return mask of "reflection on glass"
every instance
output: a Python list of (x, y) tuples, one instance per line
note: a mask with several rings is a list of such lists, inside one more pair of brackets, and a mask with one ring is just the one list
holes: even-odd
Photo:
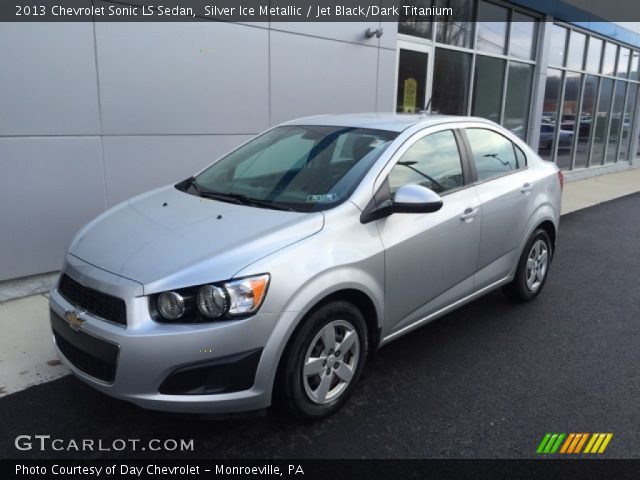
[(615, 162), (617, 158), (617, 148), (620, 138), (620, 134), (622, 130), (622, 118), (626, 88), (626, 82), (618, 81), (617, 80), (614, 92), (613, 105), (611, 116), (609, 134), (608, 144), (605, 161), (607, 163)]
[(631, 55), (631, 51), (627, 48), (621, 47), (619, 53), (618, 65), (618, 69), (617, 76), (623, 78), (628, 78), (629, 67), (629, 63)]
[(562, 71), (550, 68), (547, 71), (542, 121), (540, 128), (539, 155), (546, 160), (551, 160), (553, 154), (553, 150), (561, 89)]
[(583, 67), (585, 44), (586, 46), (586, 35), (576, 31), (571, 31), (569, 45), (567, 60), (567, 67), (573, 69), (579, 70)]
[(596, 115), (592, 148), (592, 157), (590, 165), (601, 165), (604, 160), (605, 145), (609, 116), (609, 112), (611, 105), (614, 83), (611, 79), (606, 78), (602, 80), (602, 86)]
[(472, 115), (489, 119), (495, 122), (500, 122), (500, 116), (504, 76), (505, 60), (491, 57), (487, 57), (478, 55), (476, 59), (476, 64), (474, 78), (474, 89)]
[(471, 61), (471, 54), (440, 48), (436, 48), (434, 62), (434, 73), (433, 77), (431, 111), (443, 114), (460, 115), (466, 115), (468, 102)]
[(425, 94), (428, 56), (426, 53), (409, 50), (401, 49), (399, 57), (398, 76), (397, 101), (396, 111), (400, 113), (415, 113), (425, 108)]
[(463, 186), (464, 182), (460, 156), (456, 140), (453, 131), (447, 130), (426, 136), (415, 142), (403, 155), (393, 168), (388, 177), (390, 190), (393, 195), (400, 186), (410, 184), (416, 184), (424, 186), (440, 194), (446, 191)]
[(603, 41), (600, 39), (594, 37), (590, 37), (589, 43), (586, 64), (586, 70), (590, 72), (596, 73), (600, 73), (601, 56), (602, 58)]
[(574, 72), (567, 72), (565, 79), (565, 90), (561, 116), (560, 129), (558, 140), (558, 146), (557, 163), (560, 168), (567, 169), (571, 168), (571, 158), (574, 135), (575, 135), (581, 84), (582, 80), (582, 75)]
[(405, 11), (404, 6), (410, 6), (422, 8), (428, 8), (433, 6), (433, 0), (402, 0), (400, 7), (398, 22), (398, 32), (404, 34), (416, 36), (424, 38), (431, 39), (432, 33), (432, 20), (425, 21), (425, 17), (417, 16), (405, 15)]
[(622, 133), (622, 140), (619, 155), (619, 161), (629, 160), (629, 149), (631, 141), (632, 128), (638, 93), (638, 84), (630, 83), (628, 87), (629, 91), (627, 100), (624, 111)]
[(513, 12), (512, 17), (512, 21), (510, 25), (510, 55), (520, 58), (533, 60), (535, 57), (536, 39), (538, 26), (537, 21), (532, 17), (527, 16), (517, 12)]
[(574, 168), (583, 167), (587, 166), (589, 151), (589, 145), (594, 117), (599, 81), (599, 77), (591, 75), (586, 75), (584, 90), (582, 101), (578, 130), (578, 142), (576, 146), (576, 150)]
[(508, 16), (508, 10), (500, 6), (490, 3), (481, 0), (478, 5), (477, 30), (477, 49), (490, 53), (502, 54), (506, 54), (506, 39)]
[(605, 49), (603, 62), (602, 73), (606, 75), (615, 75), (616, 59), (617, 49), (617, 45), (611, 43), (607, 43)]
[(632, 56), (630, 72), (629, 78), (633, 80), (640, 80), (640, 52), (636, 51), (632, 51)]
[(530, 101), (532, 89), (532, 81), (534, 66), (517, 62), (511, 62), (509, 66), (503, 125), (522, 139), (526, 139), (527, 132)]
[(478, 180), (484, 180), (504, 174), (519, 168), (518, 163), (513, 144), (510, 140), (499, 134), (489, 130), (477, 128), (468, 128), (466, 132), (473, 155), (474, 162), (476, 169)]
[(436, 41), (442, 43), (462, 47), (472, 48), (474, 28), (474, 0), (436, 0), (436, 7), (451, 8), (453, 13), (451, 16), (437, 17), (438, 23), (436, 34)]
[(551, 65), (564, 66), (565, 53), (566, 45), (567, 29), (554, 24), (551, 27), (551, 39), (549, 51), (549, 64)]

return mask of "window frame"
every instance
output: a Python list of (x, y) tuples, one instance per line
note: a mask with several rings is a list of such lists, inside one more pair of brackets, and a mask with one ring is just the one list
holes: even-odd
[[(452, 132), (458, 150), (462, 174), (463, 183), (462, 185), (437, 194), (441, 197), (460, 191), (472, 186), (473, 182), (472, 172), (466, 154), (466, 149), (458, 129), (453, 126), (434, 131), (430, 131), (419, 136), (414, 136), (406, 141), (402, 146), (397, 149), (392, 161), (392, 165), (384, 175), (384, 180), (381, 185), (387, 185), (390, 189), (389, 176), (399, 161), (403, 158), (407, 151), (411, 149), (414, 145), (432, 135), (448, 131)], [(396, 156), (402, 147), (402, 153)]]
[[(476, 186), (527, 170), (529, 169), (529, 158), (525, 150), (513, 139), (508, 136), (503, 132), (489, 125), (473, 124), (465, 125), (460, 129), (460, 134), (463, 139), (465, 145), (467, 160), (472, 173), (473, 181), (471, 185)], [(526, 164), (513, 170), (506, 171), (498, 175), (485, 179), (479, 180), (473, 152), (467, 132), (470, 129), (474, 129), (487, 130), (501, 136), (511, 144), (514, 151), (514, 158), (518, 161), (518, 156), (515, 150), (517, 147), (522, 153)]]

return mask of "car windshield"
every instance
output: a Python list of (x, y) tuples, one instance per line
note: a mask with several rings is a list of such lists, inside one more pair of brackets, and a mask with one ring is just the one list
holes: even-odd
[(182, 183), (177, 187), (195, 194), (225, 201), (250, 205), (259, 207), (297, 211), (315, 211), (328, 209), (344, 201), (353, 191), (367, 171), (396, 136), (397, 132), (348, 127), (296, 125), (277, 127), (256, 138), (232, 152), (195, 177)]

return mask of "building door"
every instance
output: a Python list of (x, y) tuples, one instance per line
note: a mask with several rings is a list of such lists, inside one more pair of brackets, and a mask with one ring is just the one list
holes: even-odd
[(432, 47), (410, 42), (398, 41), (398, 59), (397, 92), (396, 113), (417, 113), (423, 110), (428, 110), (430, 97), (432, 72)]

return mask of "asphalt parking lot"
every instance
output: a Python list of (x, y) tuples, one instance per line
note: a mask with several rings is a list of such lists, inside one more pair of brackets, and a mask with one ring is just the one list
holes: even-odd
[[(640, 214), (640, 194), (634, 194), (562, 217), (559, 248), (545, 290), (535, 302), (525, 305), (508, 303), (499, 290), (383, 348), (370, 363), (356, 392), (344, 409), (326, 421), (304, 426), (283, 415), (271, 413), (225, 416), (189, 416), (150, 412), (100, 394), (69, 376), (0, 399), (0, 456), (11, 458), (65, 457), (72, 458), (110, 457), (307, 458), (509, 458), (532, 457), (545, 432), (612, 432), (614, 436), (603, 458), (640, 457)], [(17, 451), (13, 439), (20, 434), (46, 434), (63, 439), (168, 438), (194, 439), (194, 452), (63, 452)]]

